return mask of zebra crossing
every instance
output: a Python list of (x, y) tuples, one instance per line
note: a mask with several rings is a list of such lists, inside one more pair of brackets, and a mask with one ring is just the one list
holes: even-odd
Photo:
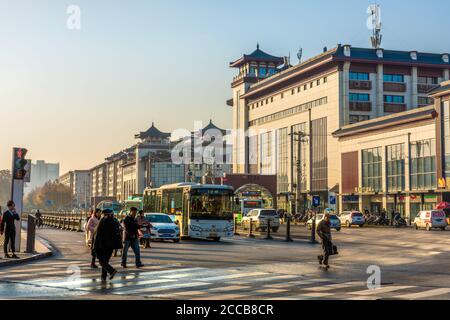
[(450, 299), (450, 288), (428, 288), (411, 285), (393, 284), (383, 286), (379, 289), (369, 290), (364, 281), (354, 279), (346, 281), (321, 276), (320, 272), (313, 274), (306, 274), (278, 271), (268, 268), (250, 266), (229, 268), (206, 268), (202, 267), (188, 268), (179, 264), (151, 264), (140, 270), (121, 270), (112, 282), (100, 282), (99, 277), (100, 271), (90, 269), (84, 260), (75, 260), (53, 259), (55, 260), (32, 264), (21, 267), (0, 270), (0, 298), (43, 298), (47, 296), (83, 299), (84, 297), (104, 299), (105, 295), (113, 299), (120, 299), (126, 297), (133, 299), (145, 299), (230, 300), (315, 300), (319, 299), (332, 300), (421, 299)]

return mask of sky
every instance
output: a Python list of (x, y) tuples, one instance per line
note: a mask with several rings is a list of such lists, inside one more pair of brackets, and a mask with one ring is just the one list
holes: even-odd
[[(375, 0), (317, 0), (313, 1), (293, 0), (146, 0), (118, 1), (112, 0), (0, 0), (0, 120), (0, 169), (11, 167), (12, 146), (28, 147), (30, 159), (61, 163), (61, 174), (69, 170), (90, 168), (102, 162), (104, 158), (135, 143), (134, 135), (149, 128), (152, 122), (163, 131), (171, 132), (177, 129), (193, 129), (195, 121), (202, 121), (206, 124), (211, 118), (219, 127), (231, 128), (231, 108), (225, 104), (231, 97), (230, 81), (237, 71), (229, 68), (228, 63), (254, 50), (258, 41), (263, 51), (279, 56), (291, 54), (293, 63), (297, 63), (295, 55), (301, 45), (304, 59), (319, 54), (326, 45), (330, 49), (340, 43), (369, 48), (370, 30), (366, 27), (367, 7)], [(450, 44), (443, 33), (450, 30), (450, 1), (434, 0), (385, 0), (377, 2), (381, 6), (384, 38), (382, 46), (386, 49), (413, 50), (439, 53), (450, 52)], [(80, 7), (80, 29), (69, 29), (66, 24), (71, 15), (66, 12), (70, 4)]]

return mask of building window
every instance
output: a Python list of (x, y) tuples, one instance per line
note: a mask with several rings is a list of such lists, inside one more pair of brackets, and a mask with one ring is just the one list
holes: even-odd
[(311, 134), (309, 138), (311, 145), (312, 154), (311, 157), (311, 191), (328, 191), (328, 164), (327, 143), (328, 139), (327, 134), (327, 118), (320, 118), (322, 119), (313, 120), (311, 124)]
[(261, 77), (265, 77), (266, 75), (266, 68), (259, 68), (259, 76)]
[(318, 79), (316, 83), (318, 87), (320, 84), (320, 79)]
[(418, 104), (421, 105), (430, 105), (434, 104), (434, 99), (430, 97), (418, 97)]
[(272, 132), (262, 133), (260, 138), (261, 144), (261, 173), (264, 174), (272, 174)]
[(384, 74), (384, 78), (383, 76), (384, 82), (404, 83), (405, 82), (404, 79), (404, 75), (398, 74)]
[(358, 123), (363, 121), (367, 121), (370, 120), (370, 116), (366, 115), (349, 115), (349, 124), (353, 124)]
[(281, 93), (281, 99), (285, 98), (284, 97), (284, 93)]
[(437, 185), (436, 174), (436, 142), (434, 138), (420, 141), (411, 142), (411, 181), (411, 190), (430, 190), (435, 189)]
[(273, 96), (272, 98), (271, 96), (271, 102), (275, 101), (274, 100)]
[(405, 98), (404, 96), (392, 95), (384, 95), (384, 102), (386, 103), (403, 104), (405, 103)]
[(278, 131), (278, 158), (277, 181), (277, 187), (278, 193), (283, 192), (289, 192), (288, 173), (288, 145), (289, 147), (288, 138), (288, 128), (283, 128)]
[(295, 89), (292, 89), (291, 91), (291, 95), (294, 95), (295, 93)]
[(313, 88), (313, 82), (310, 83), (310, 88)]
[(297, 92), (299, 93), (301, 88), (299, 87), (297, 87)]
[(362, 150), (362, 177), (363, 183), (362, 187), (368, 192), (378, 192), (382, 191), (382, 147), (377, 148)]
[(349, 74), (349, 78), (350, 80), (359, 81), (368, 81), (369, 79), (369, 73), (355, 72), (350, 72)]
[(266, 99), (266, 104), (270, 103), (269, 102), (269, 99)]
[(368, 102), (370, 101), (370, 96), (369, 94), (351, 93), (350, 92), (349, 97), (350, 101)]
[(327, 77), (324, 77), (323, 80), (324, 83), (327, 83)]
[(405, 144), (398, 144), (396, 145), (387, 146), (386, 150), (387, 164), (387, 181), (388, 191), (405, 191)]
[(436, 77), (427, 77), (419, 76), (418, 78), (418, 82), (419, 84), (436, 85), (438, 84), (438, 78)]
[(304, 91), (308, 90), (307, 89), (307, 85), (305, 83), (304, 87)]

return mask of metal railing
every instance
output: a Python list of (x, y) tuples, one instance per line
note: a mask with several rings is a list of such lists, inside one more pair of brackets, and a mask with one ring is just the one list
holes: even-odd
[(84, 230), (83, 226), (87, 219), (87, 214), (82, 212), (78, 212), (74, 213), (70, 212), (66, 213), (56, 212), (42, 212), (41, 216), (43, 226), (45, 226), (59, 229), (64, 230), (78, 232), (83, 232)]

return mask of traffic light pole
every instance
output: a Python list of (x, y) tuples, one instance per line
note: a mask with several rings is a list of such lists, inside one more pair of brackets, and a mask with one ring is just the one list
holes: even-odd
[(13, 179), (12, 182), (12, 191), (11, 200), (15, 202), (16, 213), (19, 215), (20, 219), (19, 221), (15, 221), (16, 230), (16, 234), (15, 245), (17, 252), (20, 252), (21, 244), (21, 227), (23, 207), (24, 180), (19, 180)]

